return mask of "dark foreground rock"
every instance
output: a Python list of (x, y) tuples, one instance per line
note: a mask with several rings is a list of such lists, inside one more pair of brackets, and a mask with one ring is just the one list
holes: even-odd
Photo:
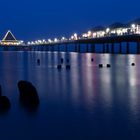
[(10, 100), (5, 96), (2, 96), (2, 89), (0, 84), (0, 113), (1, 113), (5, 112), (9, 110), (11, 106)]
[(5, 96), (0, 96), (0, 112), (8, 111), (10, 109), (11, 105), (10, 100)]
[(38, 107), (39, 103), (39, 98), (36, 88), (32, 85), (33, 84), (27, 81), (19, 81), (18, 83), (18, 87), (20, 94), (19, 98), (21, 103), (25, 106), (30, 108), (34, 108)]

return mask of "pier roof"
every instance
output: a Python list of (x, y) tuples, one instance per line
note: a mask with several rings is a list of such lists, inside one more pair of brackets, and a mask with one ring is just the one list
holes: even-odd
[(129, 22), (128, 24), (131, 25), (132, 24), (136, 24), (140, 25), (140, 18), (138, 18), (134, 20)]
[(13, 42), (17, 42), (17, 40), (10, 30), (9, 30), (4, 37), (2, 41), (5, 42), (9, 42), (7, 41)]
[(123, 28), (128, 27), (128, 26), (129, 25), (125, 24), (119, 22), (117, 22), (112, 24), (108, 27), (111, 29)]

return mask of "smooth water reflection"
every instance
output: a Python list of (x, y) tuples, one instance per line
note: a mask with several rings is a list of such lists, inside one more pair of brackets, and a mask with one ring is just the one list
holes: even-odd
[[(5, 140), (14, 139), (28, 140), (32, 139), (36, 140), (41, 139), (70, 139), (68, 140), (74, 139), (81, 140), (106, 139), (115, 140), (121, 139), (136, 140), (140, 138), (139, 129), (140, 131), (140, 74), (140, 55), (120, 55), (98, 54), (85, 53), (81, 54), (74, 53), (46, 52), (0, 52), (0, 83), (3, 89), (3, 94), (8, 96), (11, 100), (12, 106), (11, 110), (6, 114), (0, 117), (0, 137)], [(28, 112), (21, 107), (18, 100), (19, 96), (17, 85), (18, 80), (27, 80), (32, 82), (38, 90), (41, 104), (37, 111), (33, 113)], [(71, 70), (65, 70), (66, 61), (64, 61), (62, 70), (57, 70), (57, 64), (61, 64), (60, 60), (61, 58), (70, 59)], [(111, 68), (105, 68), (99, 69), (97, 65), (101, 63), (105, 64), (111, 64)], [(131, 63), (136, 63), (135, 67), (131, 67)], [(40, 59), (40, 65), (37, 64), (37, 59)], [(91, 58), (94, 58), (94, 62), (91, 62)]]

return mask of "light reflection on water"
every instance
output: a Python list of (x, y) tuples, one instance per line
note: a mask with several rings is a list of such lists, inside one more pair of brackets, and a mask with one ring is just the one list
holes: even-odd
[[(140, 86), (140, 55), (118, 55), (82, 53), (82, 54), (73, 53), (47, 52), (0, 52), (0, 83), (3, 89), (3, 94), (7, 95), (10, 99), (13, 106), (6, 116), (0, 116), (0, 130), (2, 130), (1, 137), (5, 139), (36, 139), (34, 140), (43, 139), (76, 139), (80, 140), (91, 139), (140, 139), (139, 129), (140, 131), (140, 92), (139, 94)], [(37, 112), (32, 114), (21, 108), (18, 101), (18, 91), (16, 83), (20, 80), (27, 80), (32, 82), (38, 90), (41, 104)], [(57, 70), (57, 64), (61, 64), (60, 59), (64, 57), (64, 62), (62, 65), (62, 70)], [(70, 59), (71, 70), (66, 70), (65, 67), (67, 63), (66, 58)], [(98, 64), (104, 63), (104, 68), (98, 68)], [(37, 58), (41, 61), (40, 65), (37, 64)], [(136, 66), (132, 67), (130, 63), (136, 63)], [(106, 64), (111, 64), (111, 68), (107, 68)], [(94, 62), (91, 62), (91, 58), (94, 58)]]

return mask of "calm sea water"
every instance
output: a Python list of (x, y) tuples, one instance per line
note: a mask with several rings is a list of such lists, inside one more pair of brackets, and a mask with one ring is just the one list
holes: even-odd
[[(81, 53), (82, 54), (75, 53), (41, 52), (0, 52), (0, 83), (2, 86), (4, 95), (8, 96), (11, 102), (12, 106), (9, 112), (0, 116), (0, 139), (5, 140), (13, 139), (14, 140), (18, 139), (23, 140), (47, 140), (54, 140), (58, 139), (63, 140), (97, 140), (101, 139), (114, 140), (122, 139), (129, 140), (140, 140), (140, 55), (120, 55)], [(18, 80), (27, 80), (33, 83), (37, 88), (40, 99), (40, 106), (36, 112), (30, 112), (21, 107), (19, 103), (19, 94), (17, 84)], [(66, 62), (64, 61), (62, 70), (57, 70), (57, 64), (60, 64), (60, 58), (70, 59), (71, 70), (66, 70), (65, 68)], [(111, 64), (111, 68), (98, 68), (98, 64), (103, 63), (104, 65)], [(37, 64), (37, 58), (41, 61), (40, 65)], [(132, 67), (130, 63), (135, 63), (137, 66)], [(91, 62), (91, 58), (94, 58), (94, 62)]]

